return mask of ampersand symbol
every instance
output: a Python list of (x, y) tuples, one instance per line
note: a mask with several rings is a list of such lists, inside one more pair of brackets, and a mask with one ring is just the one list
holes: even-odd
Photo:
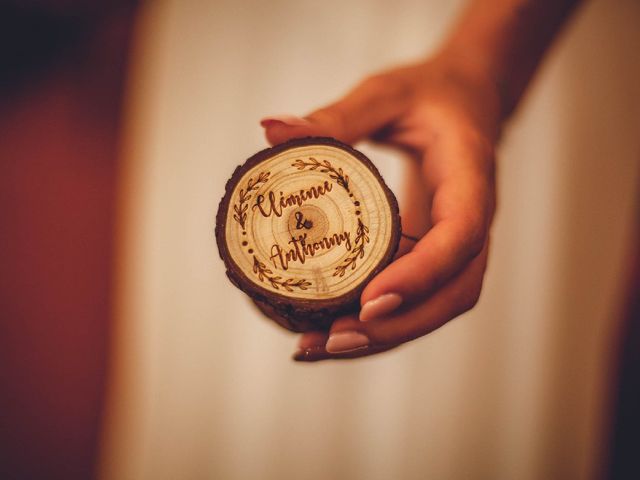
[(298, 230), (303, 228), (308, 229), (312, 228), (313, 224), (310, 220), (305, 219), (302, 213), (300, 212), (295, 212), (296, 225), (296, 229), (298, 229)]

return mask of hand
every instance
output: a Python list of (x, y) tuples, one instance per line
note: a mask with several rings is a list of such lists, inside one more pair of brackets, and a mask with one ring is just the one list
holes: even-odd
[(336, 319), (329, 332), (306, 332), (300, 340), (295, 360), (312, 361), (333, 358), (353, 358), (388, 350), (430, 332), (473, 307), (479, 298), (487, 259), (489, 230), (495, 208), (494, 147), (500, 128), (500, 103), (495, 81), (454, 55), (442, 54), (432, 60), (369, 77), (342, 99), (303, 118), (289, 116), (269, 117), (261, 122), (269, 143), (276, 144), (292, 138), (308, 136), (330, 136), (351, 144), (366, 138), (396, 147), (410, 154), (412, 158), (401, 206), (403, 232), (421, 239), (416, 243), (403, 239), (398, 257), (369, 283), (361, 295), (361, 313)]

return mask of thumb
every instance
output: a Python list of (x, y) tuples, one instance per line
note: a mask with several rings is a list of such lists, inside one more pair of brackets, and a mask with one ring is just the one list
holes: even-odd
[(344, 97), (336, 102), (318, 110), (303, 118), (287, 115), (269, 116), (260, 121), (265, 130), (266, 139), (273, 145), (295, 138), (310, 136), (330, 136), (348, 144), (352, 144), (371, 135), (396, 119), (404, 109), (407, 103), (410, 91), (409, 86), (391, 74), (383, 74), (367, 78)]

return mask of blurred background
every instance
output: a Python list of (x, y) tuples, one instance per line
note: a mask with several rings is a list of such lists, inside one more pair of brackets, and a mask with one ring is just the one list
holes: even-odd
[[(101, 95), (107, 111), (113, 97), (122, 108), (106, 130), (97, 128), (90, 152), (106, 152), (99, 145), (114, 145), (108, 171), (97, 170), (94, 179), (112, 178), (99, 203), (110, 209), (96, 242), (107, 241), (100, 262), (109, 294), (98, 298), (102, 318), (89, 336), (96, 348), (79, 349), (68, 336), (88, 328), (90, 311), (80, 312), (77, 324), (46, 323), (63, 338), (49, 358), (67, 351), (68, 363), (58, 365), (41, 358), (42, 370), (22, 367), (28, 374), (56, 378), (52, 400), (77, 397), (73, 384), (64, 383), (69, 370), (97, 355), (98, 377), (89, 370), (78, 373), (78, 391), (97, 378), (92, 405), (99, 411), (91, 435), (99, 435), (99, 473), (102, 480), (155, 479), (549, 479), (600, 478), (608, 450), (623, 295), (634, 241), (640, 180), (640, 28), (640, 4), (632, 0), (592, 0), (579, 10), (551, 52), (515, 117), (509, 122), (498, 156), (499, 202), (484, 290), (477, 307), (434, 333), (389, 353), (356, 361), (298, 365), (289, 359), (297, 338), (262, 318), (244, 295), (227, 280), (213, 237), (214, 217), (227, 180), (236, 166), (266, 145), (258, 119), (274, 113), (304, 114), (337, 98), (368, 73), (424, 57), (438, 46), (465, 2), (432, 0), (270, 1), (165, 1), (140, 4), (132, 37), (127, 34), (128, 9), (99, 48), (82, 58), (96, 61), (115, 44), (130, 52), (115, 93)], [(19, 155), (28, 156), (32, 136), (71, 139), (86, 126), (82, 116), (66, 116), (65, 137), (52, 126), (61, 124), (56, 115), (15, 128), (40, 104), (45, 73), (38, 72), (30, 90), (5, 91), (11, 108), (2, 115), (4, 187), (16, 185)], [(396, 152), (359, 144), (399, 196), (404, 162)], [(7, 306), (3, 329), (23, 347), (4, 353), (4, 374), (18, 385), (28, 381), (7, 374), (25, 348), (35, 347), (9, 326), (22, 310)], [(39, 235), (61, 235), (81, 217), (59, 213), (57, 222), (45, 222)], [(87, 204), (81, 236), (92, 229), (96, 206), (75, 198), (59, 204), (61, 213)], [(6, 259), (35, 231), (25, 226), (29, 206), (12, 225), (24, 234), (16, 244), (3, 240)], [(29, 282), (14, 287), (12, 278), (3, 275), (3, 288), (22, 294), (21, 305), (39, 304)], [(89, 160), (82, 150), (54, 150), (44, 145), (44, 158)], [(33, 172), (58, 170), (45, 160), (19, 178), (38, 195)], [(73, 260), (84, 247), (63, 240), (45, 254), (59, 256), (58, 246)], [(70, 88), (88, 89), (113, 72), (97, 71), (95, 77), (72, 80)], [(52, 199), (86, 177), (69, 173), (50, 194)], [(28, 194), (12, 191), (5, 199), (6, 214)], [(78, 413), (68, 401), (50, 415)], [(59, 113), (61, 93), (44, 102)], [(43, 317), (58, 315), (44, 302)], [(37, 259), (25, 263), (39, 269)]]

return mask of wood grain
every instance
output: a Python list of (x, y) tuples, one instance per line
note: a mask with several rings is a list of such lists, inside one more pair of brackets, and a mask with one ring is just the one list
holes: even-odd
[(357, 309), (359, 296), (367, 282), (391, 261), (397, 249), (400, 233), (400, 220), (396, 201), (375, 167), (361, 152), (330, 138), (297, 139), (257, 153), (236, 170), (227, 184), (225, 195), (220, 204), (216, 224), (216, 236), (220, 253), (231, 281), (259, 303), (261, 310), (287, 328), (298, 331), (328, 327), (335, 316)]

